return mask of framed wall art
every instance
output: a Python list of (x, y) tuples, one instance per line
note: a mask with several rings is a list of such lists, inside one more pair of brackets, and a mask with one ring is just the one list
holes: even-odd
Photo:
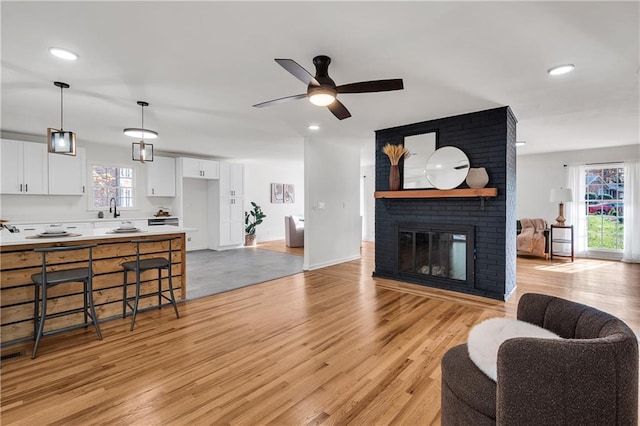
[(271, 183), (271, 203), (283, 203), (284, 199), (283, 184), (279, 183)]
[(295, 185), (293, 184), (284, 184), (284, 203), (294, 203), (295, 201)]

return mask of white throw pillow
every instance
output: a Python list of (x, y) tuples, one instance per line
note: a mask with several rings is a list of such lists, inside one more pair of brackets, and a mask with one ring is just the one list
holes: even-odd
[(474, 326), (471, 330), (468, 337), (468, 351), (471, 359), (481, 371), (494, 381), (497, 381), (497, 361), (498, 349), (503, 342), (509, 339), (519, 337), (545, 338), (552, 339), (561, 339), (558, 335), (548, 330), (529, 323), (512, 319), (502, 318), (490, 318)]

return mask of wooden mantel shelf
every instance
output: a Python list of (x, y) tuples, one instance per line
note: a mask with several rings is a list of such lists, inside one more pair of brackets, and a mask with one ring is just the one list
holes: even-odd
[(394, 198), (446, 198), (479, 197), (497, 197), (497, 188), (481, 188), (479, 189), (463, 189), (441, 190), (410, 190), (388, 191), (376, 191), (374, 194), (375, 198), (389, 199)]

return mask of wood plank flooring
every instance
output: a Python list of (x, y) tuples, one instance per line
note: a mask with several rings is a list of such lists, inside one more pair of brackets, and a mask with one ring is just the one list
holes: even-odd
[(333, 424), (373, 425), (378, 424), (428, 425), (440, 423), (440, 358), (449, 347), (465, 341), (470, 327), (485, 318), (497, 316), (514, 316), (518, 297), (528, 291), (556, 294), (600, 307), (624, 319), (635, 331), (640, 329), (640, 266), (580, 259), (573, 263), (528, 259), (518, 259), (518, 291), (505, 303), (373, 278), (373, 244), (364, 244), (362, 259), (180, 304), (180, 320), (168, 309), (139, 314), (134, 332), (128, 332), (128, 320), (116, 320), (103, 324), (104, 341), (97, 341), (91, 328), (44, 339), (35, 360), (23, 357), (3, 362), (0, 418), (2, 424), (112, 424), (116, 425), (193, 424), (276, 424), (280, 425)]
[(304, 247), (287, 247), (284, 240), (277, 240), (275, 241), (271, 241), (261, 242), (257, 243), (256, 248), (260, 249), (279, 252), (291, 254), (295, 255), (304, 256)]

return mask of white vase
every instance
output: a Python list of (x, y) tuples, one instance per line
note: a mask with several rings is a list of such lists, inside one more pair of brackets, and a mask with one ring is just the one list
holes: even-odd
[(484, 188), (487, 184), (489, 180), (489, 177), (485, 168), (483, 166), (478, 168), (470, 168), (467, 175), (466, 180), (467, 185), (471, 188)]

